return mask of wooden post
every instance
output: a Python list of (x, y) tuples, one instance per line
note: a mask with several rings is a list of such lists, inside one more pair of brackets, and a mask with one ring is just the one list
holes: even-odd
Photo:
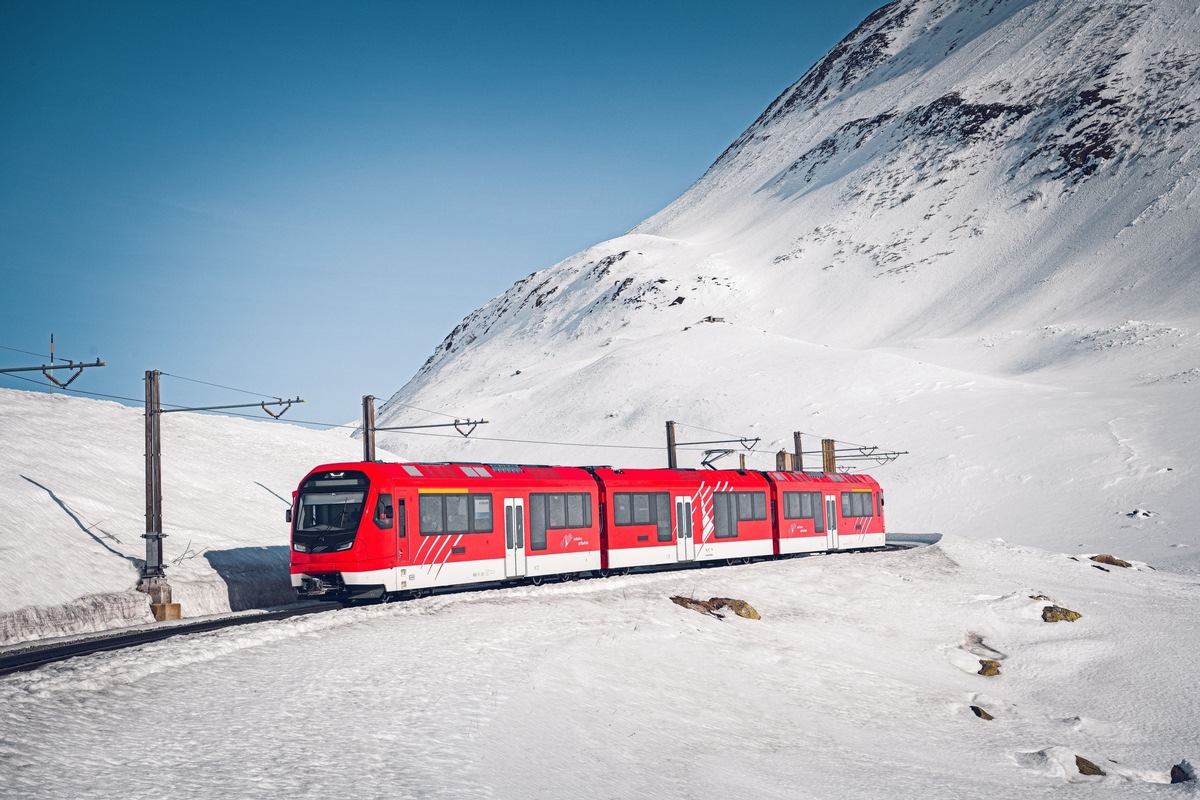
[(676, 437), (674, 421), (667, 421), (666, 426), (668, 457), (668, 469), (677, 469)]
[(829, 473), (837, 472), (836, 471), (835, 440), (829, 439), (822, 439), (822, 446), (823, 468), (824, 472)]
[(801, 439), (801, 432), (797, 431), (793, 433), (794, 439), (794, 468), (796, 472), (804, 472), (803, 459), (803, 453)]
[(374, 396), (367, 395), (363, 397), (363, 462), (375, 462), (375, 425)]
[(172, 602), (172, 590), (166, 579), (163, 558), (161, 458), (161, 408), (159, 382), (160, 372), (151, 370), (145, 373), (145, 442), (146, 488), (146, 555), (137, 589), (149, 595), (152, 613), (156, 621), (179, 619), (181, 615), (180, 604)]
[(746, 458), (745, 453), (739, 453), (739, 469), (743, 471), (746, 469)]

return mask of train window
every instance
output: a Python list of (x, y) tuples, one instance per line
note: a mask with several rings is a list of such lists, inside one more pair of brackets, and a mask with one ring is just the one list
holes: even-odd
[(821, 494), (817, 492), (784, 492), (784, 519), (814, 519), (814, 532), (824, 532), (823, 517), (821, 510)]
[(566, 515), (568, 527), (577, 528), (585, 526), (584, 521), (585, 499), (588, 495), (580, 494), (570, 494), (566, 496)]
[(445, 516), (446, 524), (444, 529), (446, 533), (465, 533), (469, 532), (468, 515), (468, 504), (466, 495), (449, 495), (444, 497), (446, 512)]
[(632, 525), (631, 504), (631, 495), (627, 493), (616, 493), (614, 496), (614, 520), (616, 525)]
[(397, 505), (398, 511), (397, 516), (398, 538), (406, 538), (407, 522), (405, 508), (405, 500), (400, 498)]
[(422, 535), (459, 534), (489, 532), (493, 530), (492, 496), (488, 494), (427, 494), (421, 496), (419, 501), (420, 517), (420, 531)]
[(730, 492), (719, 492), (713, 494), (714, 522), (714, 538), (737, 538), (737, 520), (736, 515), (734, 493)]
[(652, 496), (655, 500), (655, 513), (657, 528), (657, 538), (659, 542), (671, 542), (673, 538), (672, 533), (669, 496), (664, 493), (657, 493)]
[(843, 517), (869, 517), (873, 516), (871, 492), (841, 492), (841, 508)]
[(487, 494), (470, 495), (472, 520), (470, 529), (474, 532), (489, 532), (493, 531), (492, 514), (492, 496)]
[(420, 530), (422, 535), (440, 534), (444, 532), (443, 509), (443, 496), (423, 495), (420, 499)]
[(632, 494), (633, 524), (643, 525), (651, 523), (651, 514), (650, 495), (642, 493)]
[(640, 525), (655, 525), (657, 529), (657, 539), (661, 542), (670, 542), (673, 538), (671, 524), (669, 495), (665, 493), (614, 493), (614, 523), (619, 526)]
[(591, 511), (593, 496), (587, 493), (531, 493), (529, 497), (530, 523), (530, 550), (546, 550), (546, 531), (555, 529), (590, 528), (592, 523)]
[(529, 547), (530, 551), (539, 550), (545, 550), (547, 546), (547, 531), (545, 507), (546, 494), (531, 494), (529, 500), (530, 526), (530, 536)]
[(737, 511), (737, 519), (742, 520), (766, 520), (766, 495), (762, 492), (737, 492), (731, 494), (736, 497)]
[(795, 519), (802, 518), (801, 510), (803, 494), (799, 492), (783, 492), (784, 519)]
[(558, 493), (547, 495), (548, 523), (548, 527), (553, 528), (562, 528), (566, 527), (566, 498), (564, 494)]
[(381, 529), (391, 529), (393, 526), (393, 513), (392, 496), (388, 493), (381, 493), (378, 497), (374, 515), (374, 524)]

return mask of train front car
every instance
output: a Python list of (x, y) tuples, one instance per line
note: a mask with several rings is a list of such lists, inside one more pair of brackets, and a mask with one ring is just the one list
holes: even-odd
[(885, 546), (885, 529), (883, 511), (883, 493), (875, 479), (864, 474), (782, 472), (771, 472), (765, 474), (771, 486), (771, 499), (777, 518), (779, 554), (788, 554), (881, 548)]
[(304, 478), (294, 495), (293, 508), (289, 514), (292, 528), (291, 564), (291, 583), (301, 597), (347, 600), (381, 600), (387, 590), (388, 579), (396, 563), (398, 544), (393, 500), (380, 465), (371, 463), (346, 463), (318, 466)]
[(291, 581), (301, 596), (356, 601), (379, 600), (389, 594), (422, 594), (438, 588), (572, 576), (600, 569), (598, 488), (590, 474), (581, 468), (490, 464), (412, 464), (355, 463), (320, 466), (307, 475), (296, 494), (292, 518)]

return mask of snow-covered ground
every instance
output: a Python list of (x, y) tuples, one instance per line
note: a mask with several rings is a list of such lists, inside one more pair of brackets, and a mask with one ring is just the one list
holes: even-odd
[[(1095, 569), (1090, 561), (1004, 543), (951, 537), (936, 546), (895, 553), (850, 554), (454, 595), (257, 624), (62, 663), (0, 680), (0, 768), (7, 796), (26, 798), (348, 796), (389, 798), (496, 797), (828, 798), (833, 797), (980, 798), (1058, 797), (1073, 782), (1071, 797), (1189, 797), (1196, 789), (1167, 785), (1172, 765), (1200, 762), (1200, 699), (1191, 679), (1200, 636), (1180, 613), (1200, 602), (1197, 580), (1143, 567)], [(707, 617), (671, 603), (672, 595), (744, 598), (760, 612), (761, 620)], [(1076, 622), (1043, 623), (1040, 612), (1055, 603), (1083, 614)], [(1102, 768), (1105, 777), (1080, 774), (1076, 755)], [(981, 658), (999, 661), (999, 676), (979, 676)], [(995, 718), (977, 718), (973, 705)]]

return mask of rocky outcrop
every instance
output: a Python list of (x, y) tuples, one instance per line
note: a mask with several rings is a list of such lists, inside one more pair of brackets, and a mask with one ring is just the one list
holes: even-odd
[(671, 596), (671, 601), (680, 606), (694, 610), (700, 613), (723, 619), (725, 615), (717, 612), (723, 608), (727, 608), (740, 617), (751, 619), (761, 619), (760, 615), (750, 604), (743, 600), (731, 598), (714, 597), (706, 601), (680, 596)]
[(1072, 622), (1083, 616), (1077, 612), (1055, 605), (1043, 607), (1042, 616), (1043, 621), (1052, 623), (1063, 621)]

